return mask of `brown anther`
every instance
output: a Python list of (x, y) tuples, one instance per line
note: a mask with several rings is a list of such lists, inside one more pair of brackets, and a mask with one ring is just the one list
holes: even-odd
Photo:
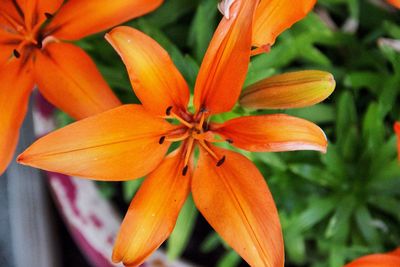
[(51, 19), (55, 16), (53, 14), (46, 12), (44, 14), (47, 19)]
[(159, 140), (159, 143), (160, 145), (164, 143), (166, 137), (165, 136), (161, 136)]
[(171, 111), (173, 107), (174, 106), (169, 106), (166, 110), (166, 115), (169, 116), (171, 115)]
[(227, 141), (230, 145), (231, 143), (232, 145), (233, 141), (232, 139), (226, 139), (226, 143)]
[(186, 176), (186, 175), (188, 171), (188, 165), (184, 166), (184, 167), (182, 171), (182, 176)]
[(226, 157), (224, 156), (217, 162), (216, 166), (219, 167), (225, 162)]
[(16, 58), (20, 58), (21, 54), (15, 49), (13, 50), (13, 54)]

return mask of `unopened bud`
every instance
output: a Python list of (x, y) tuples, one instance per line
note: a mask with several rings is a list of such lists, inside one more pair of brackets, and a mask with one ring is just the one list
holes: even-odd
[(260, 109), (276, 109), (299, 108), (313, 105), (322, 101), (328, 97), (333, 91), (335, 87), (335, 81), (333, 75), (327, 72), (314, 70), (309, 70), (305, 71), (291, 72), (274, 76), (263, 80), (252, 85), (245, 89), (241, 96), (239, 101), (240, 105), (247, 108)]

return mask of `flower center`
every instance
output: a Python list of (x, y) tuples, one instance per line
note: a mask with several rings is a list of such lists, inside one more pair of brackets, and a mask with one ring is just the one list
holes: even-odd
[(43, 24), (39, 22), (33, 25), (33, 27), (29, 26), (25, 24), (24, 15), (20, 7), (16, 1), (12, 1), (13, 5), (19, 16), (17, 17), (11, 15), (5, 11), (0, 11), (0, 31), (6, 32), (9, 37), (6, 43), (14, 45), (16, 46), (13, 50), (13, 54), (15, 58), (20, 58), (23, 54), (24, 58), (28, 57), (35, 48), (42, 48), (42, 40), (40, 36), (40, 31)]
[(203, 149), (216, 161), (216, 166), (221, 166), (225, 160), (225, 156), (220, 157), (215, 153), (209, 143), (225, 141), (223, 140), (216, 140), (214, 137), (214, 133), (208, 130), (208, 124), (209, 114), (207, 110), (203, 109), (196, 115), (179, 112), (175, 112), (172, 106), (167, 108), (165, 119), (173, 119), (179, 122), (181, 126), (159, 139), (160, 144), (164, 143), (164, 141), (174, 142), (183, 141), (184, 157), (184, 167), (182, 171), (182, 175), (186, 175), (188, 168), (188, 164), (196, 145), (200, 146)]

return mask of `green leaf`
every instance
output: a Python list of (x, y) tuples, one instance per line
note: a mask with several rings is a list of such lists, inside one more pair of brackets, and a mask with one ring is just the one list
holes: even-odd
[(181, 256), (188, 243), (193, 230), (198, 213), (193, 201), (191, 194), (186, 201), (183, 207), (180, 212), (174, 229), (169, 238), (167, 242), (167, 255), (170, 260), (173, 260)]
[(203, 253), (208, 253), (217, 248), (221, 243), (221, 239), (217, 233), (213, 232), (214, 233), (210, 233), (202, 243), (200, 249)]
[(339, 181), (337, 181), (335, 177), (324, 169), (310, 164), (294, 163), (296, 164), (291, 164), (289, 165), (289, 169), (294, 173), (307, 180), (313, 183), (321, 186), (328, 187), (332, 186), (333, 187), (337, 185)]
[(217, 263), (217, 267), (233, 267), (238, 266), (241, 260), (240, 256), (235, 252), (235, 251), (231, 250), (227, 252), (226, 252)]
[(355, 217), (357, 224), (358, 228), (360, 231), (362, 235), (365, 240), (369, 245), (374, 247), (377, 248), (376, 245), (380, 243), (379, 236), (377, 231), (373, 223), (373, 219), (367, 207), (366, 206), (362, 206), (358, 208), (357, 208), (355, 212)]
[(197, 61), (200, 64), (207, 49), (216, 27), (217, 21), (216, 22), (217, 15), (216, 0), (204, 0), (198, 5), (190, 30), (189, 43), (194, 49), (194, 54)]

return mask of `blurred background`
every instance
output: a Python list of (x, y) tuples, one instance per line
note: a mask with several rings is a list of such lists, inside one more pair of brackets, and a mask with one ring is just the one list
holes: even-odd
[[(328, 154), (313, 152), (267, 153), (244, 153), (255, 162), (267, 181), (278, 207), (285, 238), (286, 266), (337, 267), (364, 254), (388, 251), (400, 245), (400, 165), (397, 159), (396, 138), (393, 129), (394, 122), (400, 119), (400, 12), (385, 2), (378, 0), (319, 0), (314, 11), (281, 35), (269, 53), (253, 57), (246, 82), (247, 85), (270, 76), (288, 71), (310, 69), (324, 70), (333, 73), (337, 83), (334, 93), (323, 103), (307, 108), (278, 111), (313, 121), (323, 128), (329, 140)], [(47, 181), (37, 171), (13, 165), (1, 180), (0, 204), (2, 208), (0, 215), (0, 266), (18, 266), (18, 257), (28, 254), (26, 240), (44, 240), (31, 247), (33, 256), (47, 258), (51, 266), (106, 266), (93, 263), (77, 237), (72, 238), (64, 223), (65, 216), (51, 196)], [(217, 0), (167, 0), (156, 12), (126, 24), (141, 30), (153, 37), (169, 52), (175, 63), (192, 88), (203, 56), (221, 15), (216, 11)], [(190, 197), (181, 213), (175, 230), (163, 248), (170, 259), (182, 258), (197, 265), (225, 267), (246, 266), (239, 256), (224, 243), (197, 211)], [(78, 42), (93, 58), (104, 76), (123, 102), (137, 104), (123, 63), (104, 38), (104, 34), (98, 34)], [(97, 183), (101, 198), (115, 207), (123, 216), (142, 179), (121, 183)], [(238, 107), (231, 112), (219, 115), (219, 120), (245, 114), (275, 113), (275, 111), (246, 111)], [(28, 115), (21, 146), (26, 147), (33, 139), (32, 122)], [(58, 128), (73, 121), (66, 115), (57, 111), (54, 117)], [(18, 234), (17, 229), (24, 229), (30, 236)], [(15, 176), (19, 178), (19, 187), (14, 188)]]

